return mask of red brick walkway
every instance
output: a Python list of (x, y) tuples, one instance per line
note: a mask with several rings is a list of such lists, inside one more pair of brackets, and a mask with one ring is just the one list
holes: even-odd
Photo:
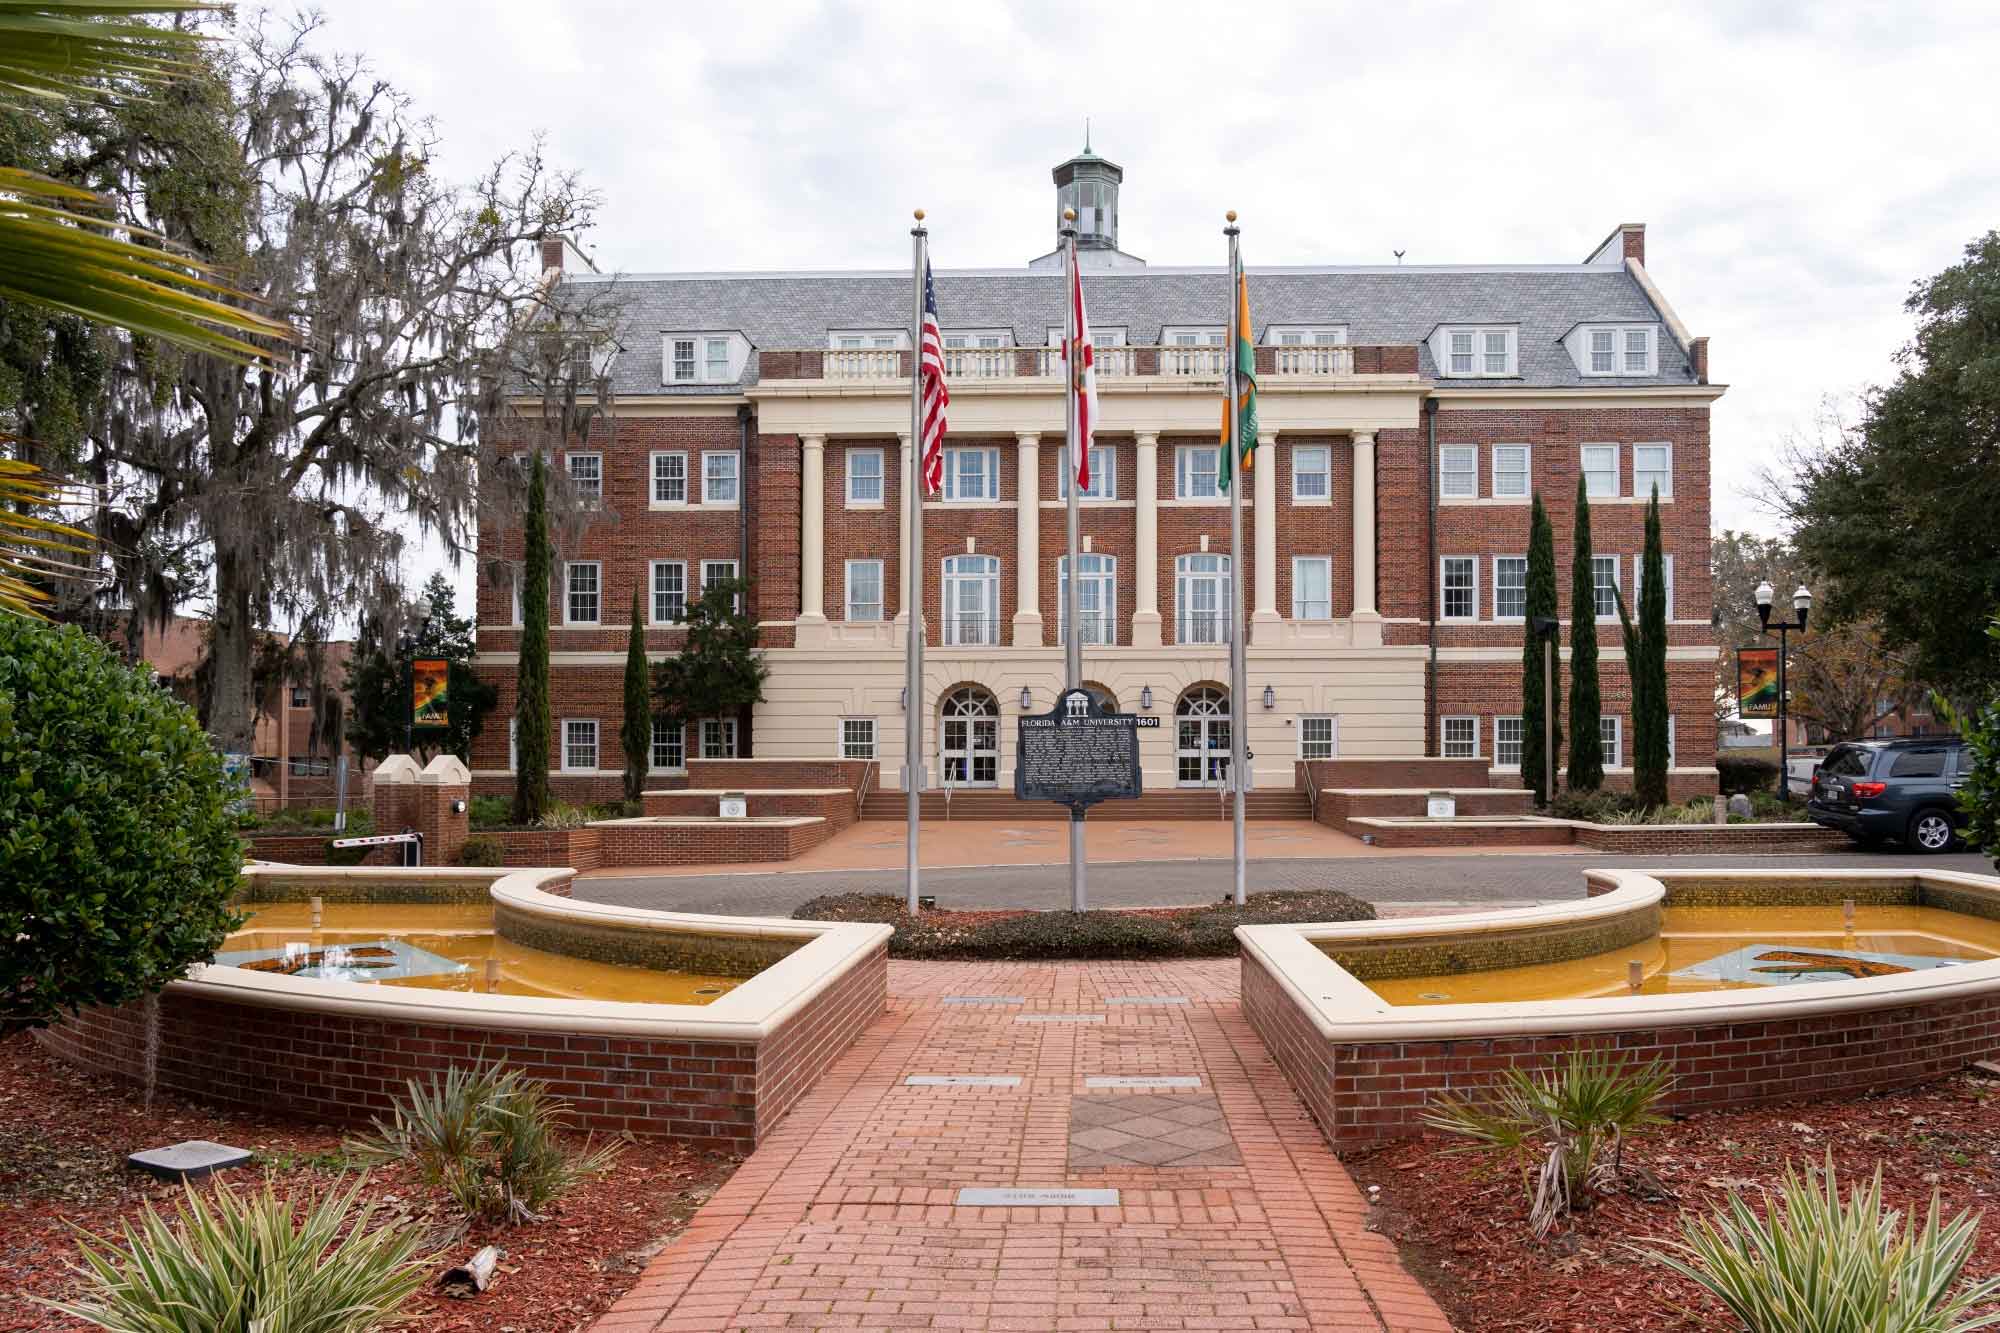
[[(831, 1070), (596, 1327), (600, 1333), (781, 1328), (1029, 1330), (1200, 1329), (1450, 1330), (1447, 1319), (1398, 1264), (1392, 1244), (1364, 1228), (1366, 1205), (1239, 1012), (1235, 960), (1173, 963), (891, 964), (891, 1008)], [(1242, 1165), (1071, 1167), (1072, 1098), (1132, 1095), (1085, 1086), (1090, 1075), (1199, 1075), (1201, 1087), (1176, 1092), (1218, 1098)], [(961, 1207), (954, 1200), (963, 1186), (1120, 1189), (1119, 1207)], [(1018, 1087), (905, 1086), (908, 1075), (1021, 1075)], [(943, 996), (1024, 996), (1025, 1004), (942, 1004)], [(1103, 1022), (1016, 1022), (1034, 1014), (1102, 1014)], [(1187, 996), (1188, 1004), (1107, 1004), (1117, 996)]]

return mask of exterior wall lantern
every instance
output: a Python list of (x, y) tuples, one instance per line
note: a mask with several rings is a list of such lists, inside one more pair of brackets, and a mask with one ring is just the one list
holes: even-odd
[(1263, 706), (1266, 710), (1274, 710), (1276, 702), (1276, 697), (1274, 689), (1271, 685), (1267, 684), (1264, 689), (1262, 698)]
[(1143, 711), (1151, 711), (1153, 707), (1153, 694), (1149, 684), (1143, 686), (1140, 695), (1140, 703)]
[(1030, 688), (1024, 685), (1021, 690), (1019, 700), (1020, 711), (1027, 712), (1032, 706), (1032, 694)]

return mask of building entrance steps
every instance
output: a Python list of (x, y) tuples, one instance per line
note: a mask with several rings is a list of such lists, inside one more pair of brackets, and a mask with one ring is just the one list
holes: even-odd
[[(1242, 1016), (1235, 959), (1137, 963), (890, 963), (890, 1008), (826, 1074), (595, 1328), (600, 1333), (758, 1328), (1109, 1329), (1318, 1329), (1448, 1333), (1449, 1321), (1400, 1265), (1391, 1241), (1367, 1229), (1367, 1204)], [(1016, 1024), (1021, 1013), (1101, 1015), (1101, 1024)], [(1186, 1005), (1110, 1005), (1113, 997), (1185, 996)], [(1020, 997), (1023, 1005), (947, 1005), (963, 996)]]

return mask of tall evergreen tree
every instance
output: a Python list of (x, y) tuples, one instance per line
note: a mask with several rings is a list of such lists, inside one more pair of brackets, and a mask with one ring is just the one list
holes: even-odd
[(520, 594), (522, 629), (517, 670), (516, 741), (516, 789), (512, 814), (516, 823), (531, 824), (544, 814), (550, 802), (548, 767), (552, 725), (549, 685), (549, 576), (551, 561), (549, 540), (545, 464), (539, 449), (533, 459), (525, 524), (523, 578)]
[[(1553, 620), (1557, 614), (1554, 546), (1552, 527), (1538, 491), (1533, 497), (1526, 581), (1523, 662), (1523, 703), (1522, 772), (1524, 785), (1534, 792), (1537, 806), (1546, 805), (1554, 793), (1547, 789), (1546, 763), (1551, 747), (1558, 756), (1561, 751), (1559, 677), (1552, 677), (1544, 670), (1544, 644), (1533, 628), (1538, 616)], [(1545, 693), (1552, 693), (1554, 709), (1545, 708)], [(1554, 728), (1553, 747), (1549, 746), (1549, 728)]]
[(1635, 630), (1621, 594), (1618, 605), (1631, 685), (1634, 792), (1641, 805), (1649, 808), (1667, 804), (1668, 737), (1669, 706), (1666, 676), (1666, 609), (1658, 492), (1655, 487), (1648, 507), (1645, 524), (1638, 626)]
[(634, 586), (624, 683), (624, 701), (621, 739), (624, 758), (624, 795), (627, 802), (636, 803), (640, 801), (651, 758), (652, 720), (650, 704), (650, 673), (646, 651), (643, 606), (639, 589)]
[(1565, 780), (1570, 791), (1587, 792), (1601, 788), (1603, 776), (1603, 757), (1600, 721), (1601, 713), (1591, 520), (1585, 479), (1578, 477), (1573, 541), (1570, 643), (1571, 647), (1568, 755)]
[(759, 633), (755, 619), (746, 610), (749, 582), (742, 580), (719, 580), (685, 609), (686, 640), (680, 652), (657, 663), (651, 677), (658, 718), (673, 727), (705, 719), (740, 717), (760, 701), (769, 669), (758, 646)]

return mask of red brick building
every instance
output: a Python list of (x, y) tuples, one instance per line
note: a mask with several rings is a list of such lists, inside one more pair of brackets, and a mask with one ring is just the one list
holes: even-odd
[[(879, 758), (884, 786), (898, 783), (905, 705), (924, 708), (932, 782), (1005, 787), (1012, 781), (1013, 714), (1047, 710), (1062, 683), (1063, 399), (1050, 348), (1061, 322), (1062, 270), (1050, 254), (1020, 269), (937, 271), (952, 397), (944, 495), (926, 504), (920, 595), (929, 632), (925, 698), (903, 699), (910, 282), (907, 272), (550, 275), (558, 287), (617, 282), (623, 301), (608, 423), (550, 462), (589, 507), (581, 534), (564, 542), (551, 591), (556, 790), (575, 798), (617, 790), (621, 678), (633, 589), (641, 590), (651, 653), (675, 651), (681, 607), (713, 578), (747, 573), (772, 675), (755, 714), (655, 736), (655, 772), (664, 786), (679, 778), (688, 757)], [(1247, 729), (1256, 786), (1291, 787), (1297, 757), (1478, 756), (1502, 786), (1518, 783), (1522, 607), (1530, 497), (1539, 491), (1554, 523), (1565, 619), (1576, 479), (1589, 476), (1600, 584), (1600, 655), (1611, 780), (1629, 765), (1629, 691), (1611, 592), (1634, 604), (1645, 498), (1659, 486), (1668, 559), (1675, 790), (1714, 790), (1709, 548), (1709, 383), (1706, 340), (1690, 336), (1647, 272), (1645, 227), (1623, 224), (1578, 264), (1248, 268), (1260, 378), (1260, 434), (1246, 502)], [(1099, 482), (1083, 503), (1080, 590), (1086, 676), (1122, 709), (1163, 719), (1140, 735), (1147, 788), (1217, 784), (1227, 757), (1228, 507), (1214, 480), (1228, 283), (1224, 269), (1156, 267), (1116, 249), (1119, 167), (1087, 153), (1057, 167), (1058, 207), (1077, 206), (1100, 368)], [(482, 530), (479, 666), (510, 713), (518, 637), (518, 527)], [(504, 787), (513, 765), (506, 728), (490, 727), (474, 747), (475, 781)]]

